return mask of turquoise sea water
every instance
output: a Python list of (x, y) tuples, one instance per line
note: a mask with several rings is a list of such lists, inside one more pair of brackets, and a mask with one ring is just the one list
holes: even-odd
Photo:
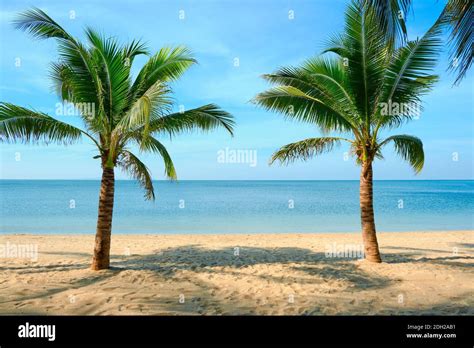
[[(118, 181), (116, 185), (116, 195), (113, 226), (114, 233), (236, 233), (341, 232), (356, 231), (360, 230), (358, 181), (205, 181), (155, 182), (156, 202), (144, 201), (142, 191), (134, 181)], [(52, 180), (0, 180), (0, 233), (95, 233), (100, 181)], [(376, 220), (378, 231), (450, 230), (474, 228), (474, 181), (375, 181), (374, 186)]]

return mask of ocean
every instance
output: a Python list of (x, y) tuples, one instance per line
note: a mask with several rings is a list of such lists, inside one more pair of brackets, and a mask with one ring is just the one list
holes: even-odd
[[(294, 233), (355, 232), (360, 230), (358, 181), (182, 181), (176, 182), (154, 181), (156, 197), (154, 202), (144, 200), (142, 190), (135, 181), (117, 181), (114, 212), (113, 233), (157, 234), (262, 233)], [(0, 180), (0, 233), (75, 234), (95, 233), (100, 182), (85, 180)], [(474, 229), (474, 181), (374, 181), (375, 218), (378, 231), (419, 231)]]

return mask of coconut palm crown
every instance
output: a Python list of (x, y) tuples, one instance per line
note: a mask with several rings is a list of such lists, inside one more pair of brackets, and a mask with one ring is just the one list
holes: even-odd
[[(474, 19), (473, 0), (448, 0), (438, 20), (441, 25), (449, 31), (448, 48), (449, 46), (450, 63), (448, 67), (448, 71), (455, 72), (456, 76), (454, 84), (458, 85), (467, 74), (472, 65), (474, 48), (473, 47), (474, 41), (473, 24)], [(412, 5), (413, 0), (364, 0), (368, 6), (373, 6), (376, 12), (379, 23), (388, 35), (393, 38), (401, 39), (402, 41), (406, 39), (406, 27), (405, 18)]]
[[(145, 190), (145, 197), (153, 200), (155, 196), (151, 175), (146, 166), (132, 150), (132, 146), (143, 152), (155, 153), (163, 158), (166, 178), (176, 179), (176, 171), (169, 153), (156, 136), (162, 135), (173, 136), (183, 132), (197, 129), (206, 131), (221, 127), (232, 134), (234, 122), (232, 116), (215, 105), (211, 104), (177, 113), (172, 113), (173, 105), (170, 83), (181, 77), (186, 70), (196, 62), (186, 47), (166, 47), (151, 55), (143, 42), (134, 40), (124, 46), (112, 38), (107, 38), (90, 28), (85, 29), (87, 42), (83, 43), (74, 38), (42, 10), (34, 8), (21, 14), (15, 22), (16, 27), (28, 32), (38, 39), (54, 38), (58, 41), (59, 60), (51, 65), (51, 75), (60, 99), (75, 104), (85, 127), (79, 128), (58, 120), (44, 113), (4, 102), (0, 103), (0, 141), (47, 142), (71, 144), (85, 137), (96, 146), (98, 153), (95, 158), (100, 159), (103, 172), (99, 202), (99, 211), (94, 258), (92, 269), (109, 268), (110, 237), (114, 197), (114, 168), (119, 167), (136, 179)], [(134, 59), (139, 55), (149, 55), (148, 59), (133, 80), (131, 70)]]
[(361, 165), (360, 186), (360, 201), (362, 228), (366, 260), (381, 262), (376, 235), (373, 206), (372, 164), (375, 159), (382, 158), (382, 149), (389, 144), (393, 144), (396, 152), (412, 166), (417, 174), (422, 168), (424, 163), (423, 141), (412, 135), (391, 135), (383, 139), (382, 135), (416, 117), (422, 96), (432, 88), (438, 77), (432, 73), (441, 45), (439, 23), (435, 24), (422, 38), (396, 46), (392, 36), (387, 34), (388, 27), (381, 24), (374, 7), (361, 0), (352, 2), (346, 11), (344, 32), (330, 40), (328, 46), (321, 55), (307, 60), (299, 66), (281, 68), (271, 74), (267, 74), (262, 77), (275, 86), (255, 96), (254, 103), (266, 109), (284, 114), (287, 118), (316, 125), (322, 132), (324, 137), (310, 138), (283, 146), (272, 155), (270, 163), (277, 161), (285, 165), (298, 159), (306, 160), (316, 155), (329, 151), (341, 143), (348, 143), (357, 163)]

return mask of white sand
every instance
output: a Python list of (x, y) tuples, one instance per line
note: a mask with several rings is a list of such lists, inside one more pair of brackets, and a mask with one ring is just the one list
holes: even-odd
[[(330, 258), (325, 255), (326, 247), (335, 243), (339, 246), (360, 244), (360, 234), (179, 235), (114, 235), (112, 241), (112, 269), (96, 272), (89, 269), (94, 236), (0, 235), (0, 245), (15, 246), (29, 244), (37, 245), (39, 254), (36, 262), (26, 258), (0, 258), (0, 314), (152, 315), (213, 314), (309, 314), (313, 315), (362, 314), (474, 314), (474, 231), (469, 231), (436, 232), (378, 233), (384, 264), (372, 264), (352, 258)], [(240, 256), (234, 256), (237, 246)]]

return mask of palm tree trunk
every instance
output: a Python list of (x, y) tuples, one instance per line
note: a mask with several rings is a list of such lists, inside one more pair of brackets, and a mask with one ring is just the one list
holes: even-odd
[(114, 198), (114, 187), (115, 181), (113, 168), (104, 167), (102, 176), (99, 202), (97, 226), (96, 232), (94, 254), (91, 268), (94, 270), (109, 269), (110, 259), (111, 233), (113, 212)]
[(372, 164), (369, 160), (362, 164), (362, 168), (360, 178), (360, 201), (361, 217), (362, 233), (365, 252), (365, 257), (368, 261), (380, 263), (381, 261), (376, 234), (376, 230), (374, 218), (373, 201), (373, 175)]

